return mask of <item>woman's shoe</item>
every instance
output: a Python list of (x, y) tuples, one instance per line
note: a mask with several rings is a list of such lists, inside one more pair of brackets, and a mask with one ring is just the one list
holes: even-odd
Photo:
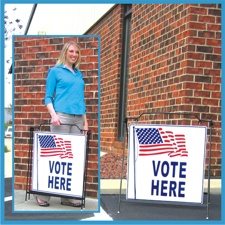
[(47, 202), (43, 200), (39, 199), (37, 197), (35, 198), (39, 206), (46, 207), (48, 207), (50, 204)]
[(69, 206), (76, 207), (81, 207), (82, 205), (81, 201), (73, 201), (75, 202), (67, 201), (61, 201), (61, 205)]

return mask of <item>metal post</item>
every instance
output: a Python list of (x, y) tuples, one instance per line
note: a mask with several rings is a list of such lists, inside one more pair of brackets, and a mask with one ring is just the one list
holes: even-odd
[(86, 186), (87, 175), (87, 171), (88, 157), (89, 152), (90, 148), (89, 149), (90, 138), (91, 132), (89, 129), (87, 132), (87, 139), (86, 154), (86, 158), (84, 178), (84, 184), (83, 182), (84, 187), (82, 201), (82, 210), (84, 205), (84, 210), (85, 208), (85, 202), (86, 192), (86, 188), (87, 184)]
[(117, 213), (120, 213), (120, 210), (121, 196), (122, 182), (123, 176), (124, 160), (125, 151), (126, 145), (126, 140), (127, 140), (126, 136), (128, 136), (127, 127), (127, 120), (128, 122), (127, 118), (125, 118), (124, 123), (125, 123), (124, 130), (124, 135), (123, 150), (122, 165), (121, 171), (120, 184), (119, 199), (118, 209)]
[(28, 199), (27, 196), (29, 192), (29, 201), (30, 199), (30, 186), (31, 170), (31, 161), (32, 153), (33, 137), (33, 133), (34, 129), (32, 126), (30, 129), (30, 141), (29, 145), (28, 160), (28, 164), (27, 177), (26, 192), (25, 199), (25, 203)]
[(214, 125), (212, 121), (209, 121), (210, 130), (209, 139), (209, 151), (208, 166), (208, 186), (207, 201), (207, 213), (206, 218), (208, 221), (209, 217), (209, 212), (210, 196), (210, 185), (211, 173), (210, 175), (211, 169), (211, 156), (212, 140), (212, 126)]

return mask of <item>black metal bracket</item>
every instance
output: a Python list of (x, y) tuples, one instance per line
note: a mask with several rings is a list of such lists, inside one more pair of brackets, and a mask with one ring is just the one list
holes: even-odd
[[(186, 112), (143, 112), (145, 113), (141, 113), (139, 116), (135, 117), (126, 117), (123, 122), (125, 123), (124, 132), (124, 136), (123, 151), (121, 175), (120, 180), (120, 185), (119, 198), (118, 211), (116, 212), (120, 213), (120, 204), (122, 200), (121, 199), (122, 179), (123, 170), (124, 166), (124, 157), (126, 145), (126, 138), (128, 143), (128, 121), (131, 120), (138, 122), (141, 117), (145, 115), (177, 115), (181, 116), (190, 117), (197, 119), (199, 125), (203, 123), (208, 123), (208, 126), (210, 130), (209, 135), (209, 146), (208, 165), (208, 172), (207, 176), (208, 180), (208, 189), (206, 195), (207, 193), (207, 201), (206, 205), (207, 209), (206, 215), (206, 219), (209, 219), (209, 214), (210, 194), (210, 184), (211, 160), (212, 140), (212, 128), (214, 125), (214, 124), (213, 120), (201, 119), (199, 118), (197, 114)], [(131, 202), (135, 202), (136, 200), (135, 201), (131, 201)]]
[[(50, 123), (43, 123), (38, 126), (34, 127), (30, 127), (29, 149), (28, 156), (28, 162), (27, 177), (26, 181), (27, 181), (26, 185), (25, 202), (29, 200), (30, 200), (30, 194), (39, 194), (49, 196), (61, 197), (66, 198), (72, 198), (68, 196), (66, 196), (56, 194), (52, 194), (40, 192), (32, 191), (31, 188), (32, 170), (33, 142), (33, 135), (36, 128), (39, 132), (43, 126), (47, 126), (52, 124)], [(73, 197), (75, 199), (81, 200), (81, 209), (85, 208), (86, 187), (87, 176), (87, 172), (88, 156), (90, 152), (90, 138), (92, 133), (91, 130), (87, 130), (81, 129), (75, 124), (60, 124), (63, 125), (76, 126), (79, 130), (81, 133), (85, 132), (87, 136), (86, 143), (86, 152), (85, 167), (83, 183), (83, 191), (82, 196), (80, 199), (79, 197), (75, 198)]]

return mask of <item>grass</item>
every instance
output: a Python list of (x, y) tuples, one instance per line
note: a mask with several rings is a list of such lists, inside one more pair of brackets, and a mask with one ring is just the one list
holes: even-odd
[(4, 146), (4, 151), (5, 153), (10, 151), (9, 150), (7, 147), (8, 146)]
[(9, 125), (10, 124), (4, 124), (4, 130), (6, 130)]

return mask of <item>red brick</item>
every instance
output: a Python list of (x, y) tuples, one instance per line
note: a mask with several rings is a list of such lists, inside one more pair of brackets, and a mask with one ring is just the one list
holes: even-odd
[(207, 8), (205, 7), (197, 7), (191, 6), (189, 9), (189, 13), (192, 14), (192, 13), (197, 15), (201, 14), (206, 15), (207, 13)]
[(199, 20), (200, 22), (209, 23), (215, 23), (216, 21), (214, 16), (199, 16)]
[(23, 46), (34, 46), (35, 44), (35, 40), (26, 40), (28, 41), (23, 41)]
[(188, 24), (190, 30), (191, 29), (195, 29), (206, 30), (206, 24), (204, 23), (191, 22)]
[(188, 43), (193, 44), (201, 45), (205, 45), (206, 41), (205, 39), (201, 38), (188, 38)]
[(209, 39), (208, 38), (206, 44), (210, 46), (221, 46), (221, 40)]
[(212, 64), (213, 66), (212, 62), (208, 61), (209, 62), (203, 61), (197, 61), (196, 63), (196, 67), (207, 68), (212, 68)]
[(49, 58), (56, 58), (57, 60), (58, 56), (59, 58), (60, 52), (50, 52), (49, 54)]
[(33, 46), (28, 48), (28, 52), (31, 53), (41, 52), (42, 50), (43, 49), (39, 46)]
[(45, 45), (47, 46), (43, 46), (43, 50), (44, 52), (55, 51), (56, 49), (57, 48), (53, 45)]
[(217, 31), (221, 31), (221, 25), (215, 24), (207, 24), (207, 30)]
[(48, 38), (44, 38), (42, 39), (41, 37), (40, 39), (36, 39), (36, 44), (37, 46), (41, 45), (45, 46), (45, 45), (49, 44), (49, 39)]
[(39, 79), (43, 78), (43, 74), (41, 73), (30, 73), (30, 79), (35, 79), (39, 78)]
[(28, 54), (24, 54), (22, 55), (23, 59), (29, 60), (30, 59), (34, 59), (35, 57), (35, 53), (26, 53)]

